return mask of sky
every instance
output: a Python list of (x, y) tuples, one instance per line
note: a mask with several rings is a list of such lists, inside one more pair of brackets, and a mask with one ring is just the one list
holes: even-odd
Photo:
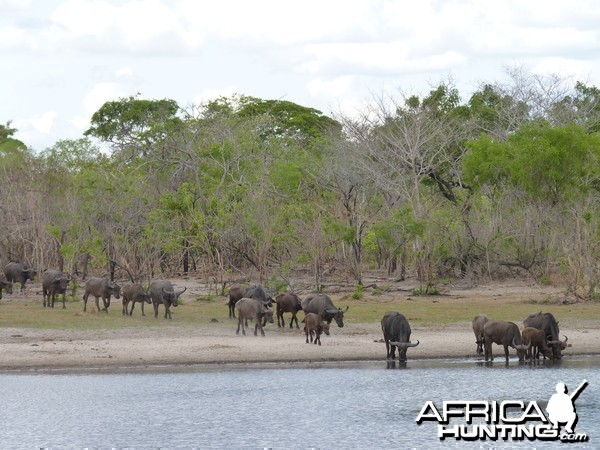
[(551, 74), (600, 86), (600, 3), (596, 0), (301, 0), (0, 0), (0, 123), (19, 129), (15, 137), (38, 152), (63, 139), (78, 139), (89, 126), (91, 115), (107, 101), (135, 95), (145, 99), (174, 99), (182, 107), (197, 105), (223, 95), (239, 94), (266, 99), (283, 99), (330, 114), (355, 114), (382, 94), (393, 95), (402, 93), (423, 95), (440, 82), (452, 80), (465, 100), (484, 82), (506, 82), (507, 67), (521, 67), (537, 75)]

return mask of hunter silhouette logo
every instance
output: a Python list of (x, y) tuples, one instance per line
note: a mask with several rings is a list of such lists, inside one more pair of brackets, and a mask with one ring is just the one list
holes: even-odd
[[(499, 439), (506, 440), (559, 440), (565, 442), (584, 442), (590, 440), (586, 433), (574, 433), (578, 418), (574, 404), (576, 399), (589, 383), (586, 379), (569, 395), (567, 387), (562, 381), (556, 385), (556, 393), (552, 395), (546, 406), (547, 416), (536, 401), (524, 402), (519, 400), (493, 401), (484, 400), (474, 401), (453, 400), (444, 402), (439, 410), (433, 401), (427, 401), (415, 420), (419, 425), (424, 421), (434, 421), (438, 423), (437, 434), (440, 440), (451, 438), (468, 441), (489, 439), (494, 441)], [(566, 425), (561, 433), (561, 424)], [(457, 423), (451, 423), (455, 418)]]
[(548, 413), (548, 418), (552, 422), (554, 430), (559, 428), (559, 423), (566, 423), (565, 431), (569, 434), (574, 434), (574, 428), (577, 422), (578, 418), (575, 408), (574, 403), (579, 394), (588, 384), (587, 379), (582, 382), (571, 395), (567, 395), (567, 386), (563, 383), (558, 383), (556, 386), (556, 393), (552, 395), (552, 396), (548, 402), (546, 409)]

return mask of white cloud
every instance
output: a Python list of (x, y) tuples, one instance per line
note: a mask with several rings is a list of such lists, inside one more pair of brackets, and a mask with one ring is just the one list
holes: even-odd
[(307, 83), (307, 90), (312, 97), (320, 97), (324, 96), (330, 99), (338, 98), (347, 94), (352, 88), (355, 80), (355, 76), (342, 76), (329, 80), (324, 80), (319, 78), (311, 80)]
[(54, 123), (56, 116), (56, 112), (52, 111), (48, 111), (40, 115), (35, 115), (30, 119), (31, 123), (35, 130), (41, 133), (46, 133), (46, 134), (50, 132)]
[(202, 90), (199, 94), (194, 97), (193, 102), (196, 105), (201, 105), (205, 103), (216, 99), (220, 97), (231, 97), (235, 94), (241, 93), (233, 86), (228, 86), (220, 89), (206, 89)]
[(30, 6), (32, 0), (0, 0), (0, 11), (23, 10)]

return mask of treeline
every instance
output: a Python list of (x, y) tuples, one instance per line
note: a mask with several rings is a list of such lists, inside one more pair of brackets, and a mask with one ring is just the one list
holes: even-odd
[(309, 273), (317, 291), (331, 272), (360, 285), (366, 268), (383, 268), (398, 279), (414, 273), (427, 289), (443, 277), (499, 278), (526, 272), (540, 282), (564, 282), (574, 295), (597, 299), (600, 279), (600, 228), (598, 202), (600, 187), (600, 89), (555, 77), (539, 77), (517, 69), (510, 71), (510, 83), (484, 84), (465, 102), (450, 81), (435, 87), (426, 95), (384, 95), (354, 115), (331, 118), (314, 109), (287, 102), (240, 96), (218, 99), (200, 106), (182, 107), (172, 100), (143, 100), (135, 96), (106, 103), (93, 115), (89, 129), (81, 139), (61, 141), (40, 152), (15, 139), (10, 122), (0, 128), (0, 263), (18, 260), (40, 268), (57, 268), (74, 273), (104, 272), (115, 278), (147, 280), (158, 275), (195, 272), (221, 283), (233, 274), (252, 271), (264, 282), (283, 286), (297, 270)]

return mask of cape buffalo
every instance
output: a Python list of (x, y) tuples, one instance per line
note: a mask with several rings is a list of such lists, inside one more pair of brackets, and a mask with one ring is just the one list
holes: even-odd
[(17, 262), (9, 262), (4, 268), (4, 273), (7, 281), (13, 283), (19, 282), (21, 284), (20, 291), (23, 292), (25, 284), (27, 280), (33, 280), (38, 272), (35, 269), (31, 268), (24, 264)]
[(299, 327), (297, 316), (297, 313), (302, 310), (301, 300), (296, 294), (290, 293), (284, 293), (276, 296), (275, 300), (276, 304), (276, 313), (278, 321), (278, 327), (285, 327), (285, 324), (283, 316), (284, 313), (291, 313), (292, 315), (290, 322), (290, 329), (293, 328), (293, 324), (295, 320), (297, 330)]
[(414, 347), (418, 346), (420, 342), (418, 341), (414, 344), (410, 342), (411, 329), (406, 317), (397, 311), (388, 311), (383, 317), (381, 321), (381, 326), (383, 333), (384, 340), (386, 345), (387, 359), (395, 360), (395, 352), (398, 347), (399, 361), (403, 362), (407, 360), (406, 354), (409, 347)]
[(539, 358), (539, 352), (543, 354), (544, 359), (550, 358), (552, 352), (550, 346), (548, 348), (546, 336), (543, 330), (538, 330), (537, 328), (529, 327), (525, 327), (522, 331), (522, 336), (523, 344), (527, 345), (531, 344), (527, 352), (528, 359)]
[(151, 282), (149, 289), (154, 309), (154, 317), (158, 318), (158, 309), (160, 304), (164, 304), (165, 311), (164, 318), (171, 319), (171, 315), (170, 306), (177, 307), (179, 297), (185, 292), (187, 288), (177, 292), (174, 291), (174, 287), (170, 281), (156, 280)]
[(321, 318), (329, 325), (334, 319), (340, 328), (344, 326), (343, 319), (345, 312), (347, 312), (349, 307), (344, 310), (337, 308), (333, 303), (330, 297), (324, 294), (311, 294), (304, 299), (301, 303), (302, 308), (305, 313), (315, 313), (321, 316)]
[(308, 313), (305, 317), (305, 324), (304, 329), (306, 337), (306, 343), (309, 343), (309, 335), (310, 337), (310, 343), (313, 343), (313, 334), (315, 335), (314, 344), (321, 345), (321, 341), (320, 337), (323, 332), (327, 335), (329, 335), (329, 324), (325, 323), (320, 316), (314, 313)]
[(5, 290), (8, 294), (12, 294), (13, 292), (13, 286), (12, 282), (9, 282), (5, 280), (0, 280), (0, 299), (2, 299), (2, 291)]
[(561, 351), (567, 347), (567, 341), (568, 339), (565, 335), (565, 340), (561, 342), (560, 337), (558, 323), (551, 313), (542, 313), (541, 312), (534, 313), (528, 316), (523, 323), (525, 327), (533, 327), (544, 331), (547, 338), (547, 344), (552, 347), (553, 359), (560, 359), (562, 356)]
[[(123, 287), (122, 294), (123, 298), (122, 302), (123, 306), (122, 313), (124, 315), (132, 315), (136, 301), (141, 303), (142, 316), (145, 316), (144, 309), (144, 303), (152, 304), (151, 295), (139, 284), (128, 284)], [(128, 306), (131, 302), (131, 309), (132, 310), (128, 311)]]
[(267, 308), (267, 306), (260, 300), (244, 297), (237, 302), (235, 306), (238, 312), (238, 324), (236, 334), (239, 334), (240, 328), (242, 329), (242, 334), (246, 336), (244, 322), (247, 320), (255, 320), (255, 326), (254, 335), (257, 336), (257, 330), (260, 329), (262, 336), (266, 336), (263, 329), (263, 319), (273, 324), (273, 311)]
[(485, 355), (485, 361), (493, 360), (492, 344), (495, 343), (504, 347), (506, 361), (508, 362), (509, 358), (509, 353), (508, 346), (516, 349), (519, 360), (523, 362), (526, 352), (531, 346), (523, 345), (520, 331), (517, 325), (511, 322), (499, 321), (494, 321), (490, 320), (483, 327)]
[(47, 269), (42, 275), (43, 307), (50, 307), (54, 308), (55, 299), (57, 294), (62, 294), (63, 309), (66, 308), (65, 302), (68, 285), (72, 279), (69, 275), (57, 270)]
[(86, 311), (89, 294), (95, 297), (95, 302), (98, 312), (100, 311), (99, 300), (100, 296), (102, 298), (104, 307), (103, 307), (102, 311), (108, 312), (108, 308), (110, 305), (111, 296), (114, 295), (116, 299), (120, 298), (121, 287), (117, 284), (112, 282), (106, 278), (102, 278), (92, 277), (87, 280), (85, 286), (85, 291), (83, 296), (84, 304), (84, 312)]
[(476, 350), (477, 354), (479, 355), (483, 353), (483, 326), (490, 320), (487, 316), (483, 314), (478, 314), (480, 315), (476, 315), (472, 321), (472, 325), (473, 331), (475, 335), (477, 347)]
[(235, 304), (242, 298), (252, 298), (260, 300), (268, 306), (272, 306), (273, 301), (272, 297), (268, 294), (262, 286), (258, 285), (247, 287), (239, 285), (234, 285), (229, 290), (229, 300), (228, 304), (229, 314), (229, 318), (235, 318)]

